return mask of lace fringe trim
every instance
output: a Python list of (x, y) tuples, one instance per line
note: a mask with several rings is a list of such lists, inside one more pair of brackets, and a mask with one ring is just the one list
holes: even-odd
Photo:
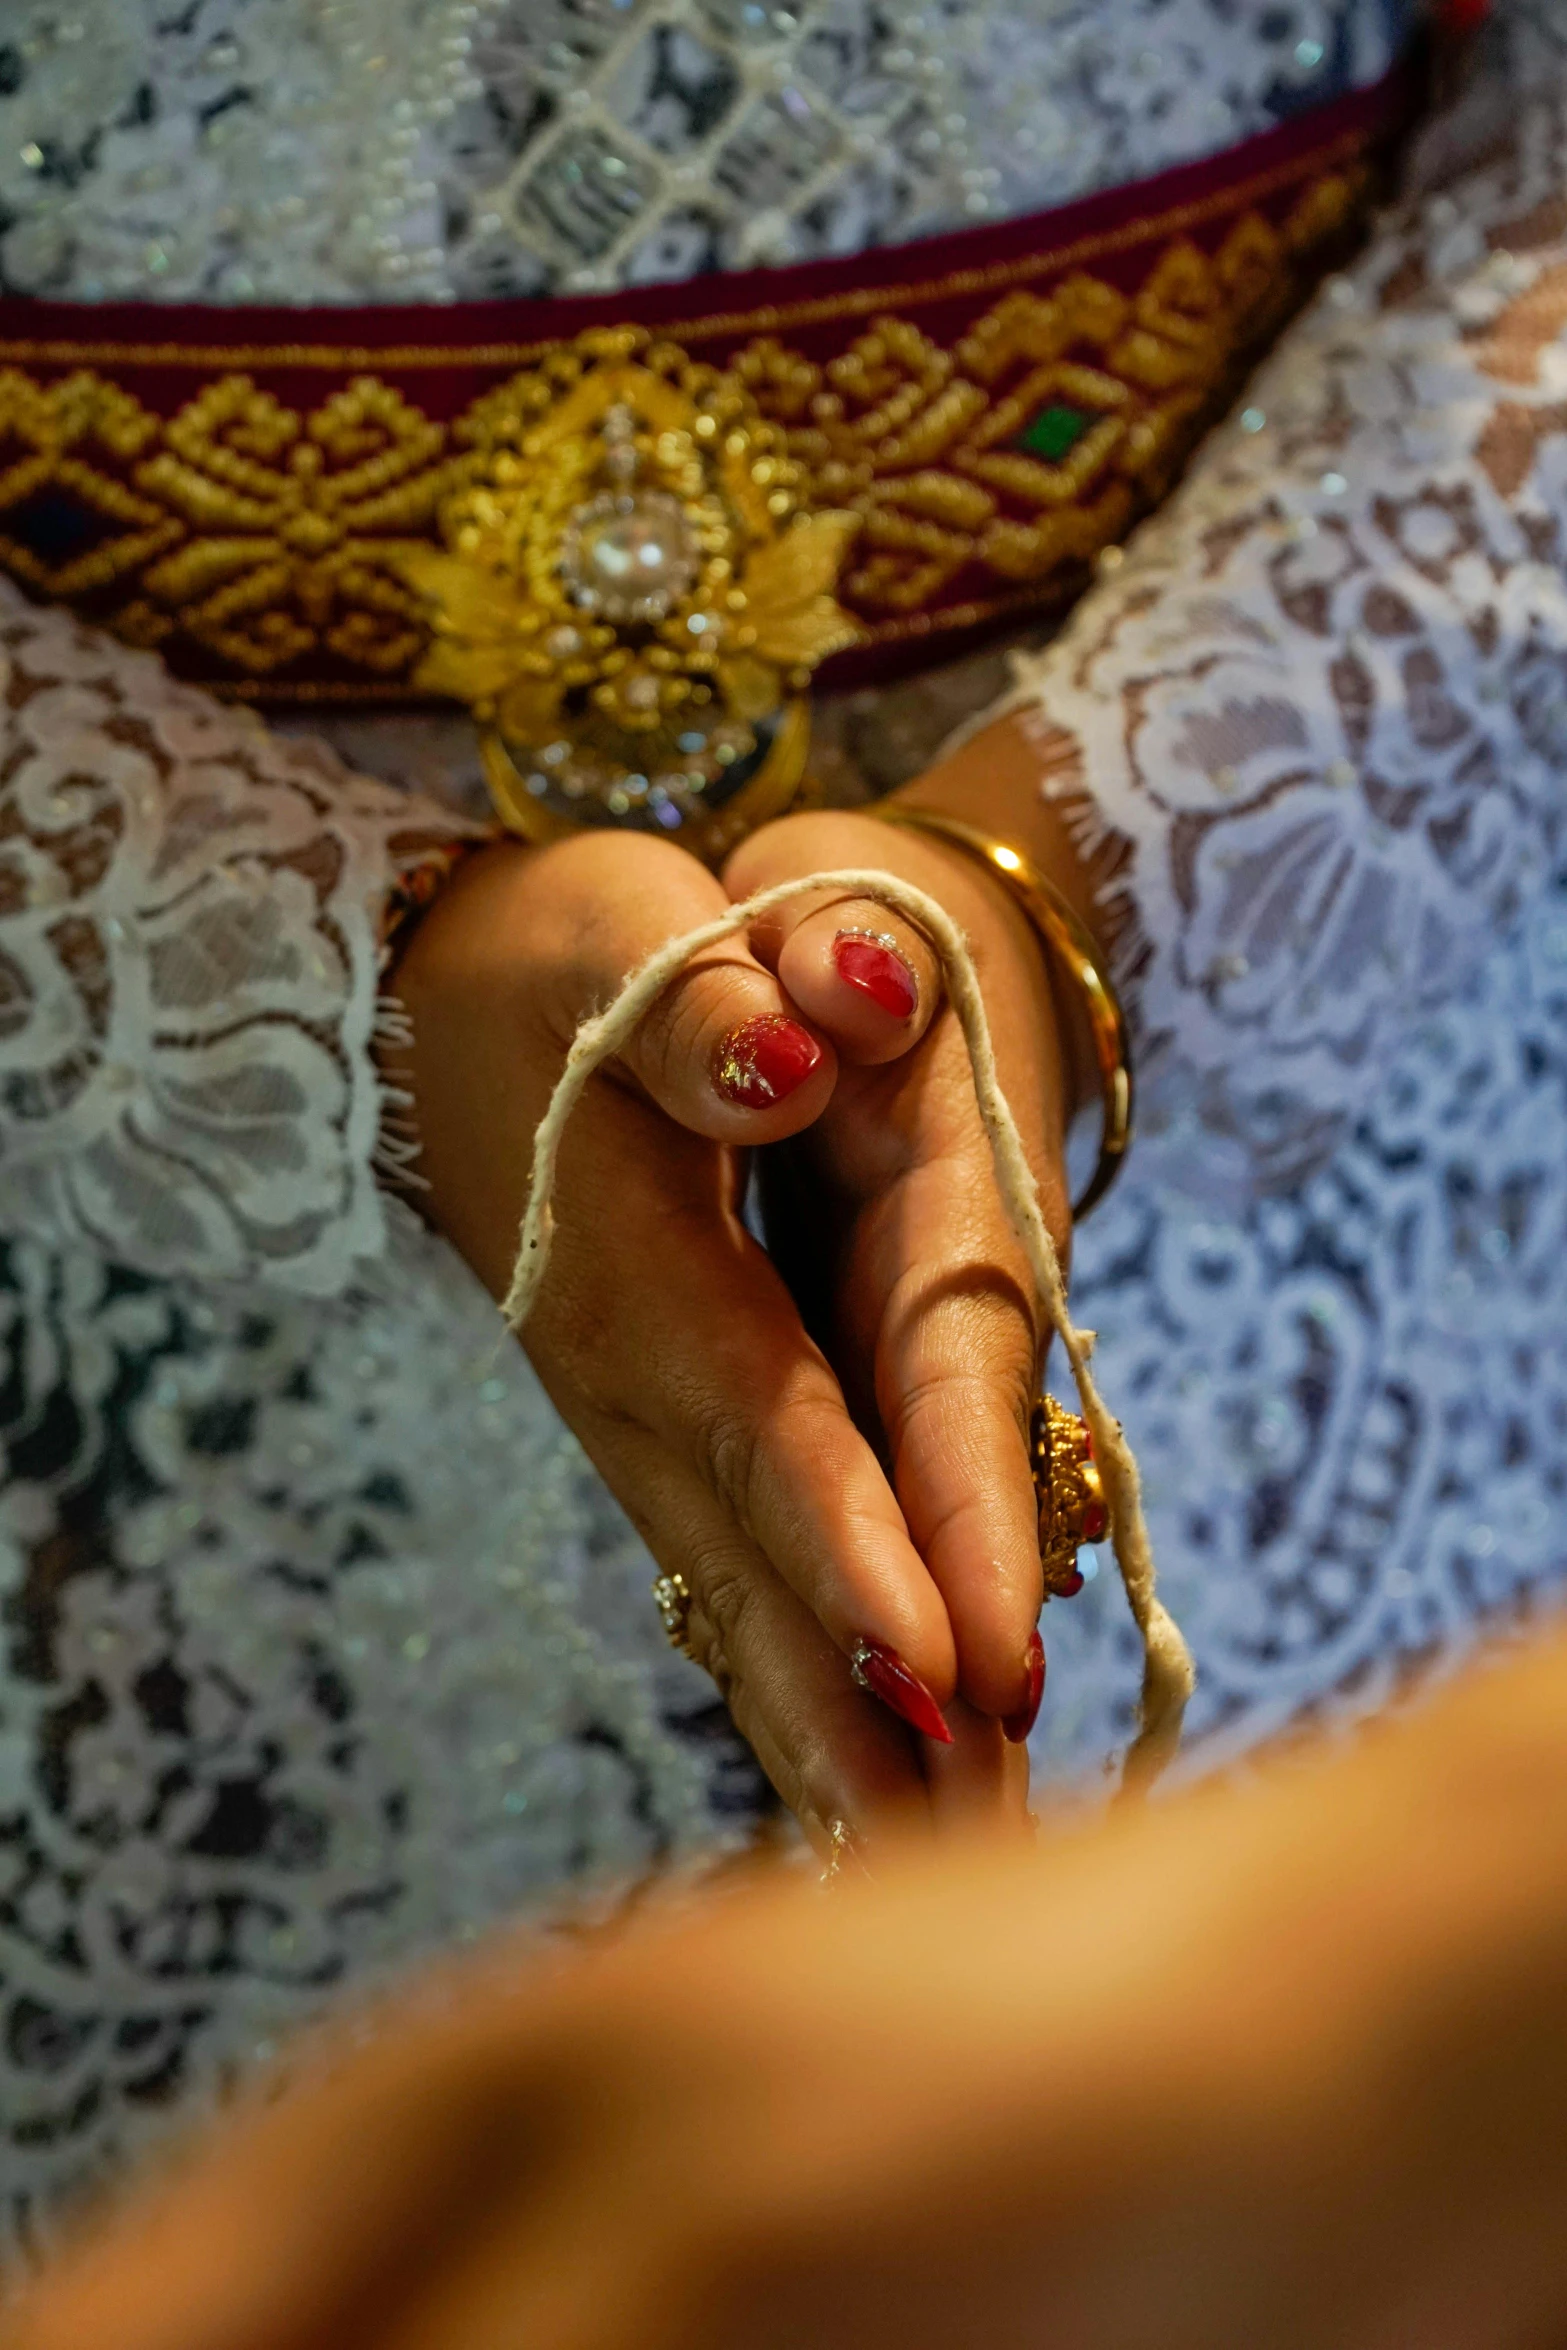
[(966, 720), (947, 737), (936, 757), (945, 758), (1003, 719), (1018, 715), (1031, 745), (1044, 753), (1044, 735), (1054, 737), (1048, 757), (1041, 757), (1040, 796), (1058, 806), (1076, 857), (1087, 868), (1109, 853), (1115, 868), (1095, 886), (1092, 902), (1106, 914), (1105, 937), (1112, 978), (1123, 997), (1135, 1039), (1141, 1026), (1138, 990), (1152, 953), (1152, 941), (1145, 925), (1135, 886), (1137, 842), (1110, 818), (1100, 800), (1079, 735), (1052, 717), (1042, 700), (1042, 682), (1034, 676), (1029, 655), (1013, 654), (1014, 685), (995, 701)]
[(377, 998), (371, 1024), (372, 1053), (376, 1060), (376, 1084), (379, 1107), (378, 1131), (370, 1162), (377, 1181), (389, 1192), (406, 1197), (428, 1192), (430, 1186), (418, 1167), (422, 1146), (414, 1093), (379, 1072), (379, 1048), (406, 1052), (414, 1042), (412, 1020), (400, 998), (383, 991)]

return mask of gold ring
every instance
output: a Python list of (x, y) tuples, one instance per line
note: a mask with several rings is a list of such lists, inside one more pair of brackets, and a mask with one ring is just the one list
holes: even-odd
[(652, 1594), (659, 1611), (666, 1636), (674, 1648), (693, 1661), (697, 1660), (689, 1638), (689, 1618), (693, 1597), (684, 1577), (677, 1572), (660, 1573), (651, 1586)]
[(1046, 1597), (1073, 1597), (1082, 1587), (1084, 1579), (1076, 1564), (1079, 1547), (1104, 1540), (1111, 1527), (1102, 1480), (1093, 1457), (1092, 1435), (1085, 1421), (1048, 1394), (1036, 1404), (1031, 1427), (1030, 1453), (1038, 1508), (1038, 1534)]
[(820, 1881), (824, 1886), (833, 1883), (841, 1877), (848, 1855), (852, 1847), (852, 1836), (846, 1822), (836, 1816), (829, 1824), (829, 1853), (820, 1874)]

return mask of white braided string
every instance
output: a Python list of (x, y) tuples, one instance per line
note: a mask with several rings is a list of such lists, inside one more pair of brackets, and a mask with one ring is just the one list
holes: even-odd
[(1000, 1085), (977, 976), (961, 929), (933, 898), (907, 882), (879, 870), (849, 869), (792, 880), (762, 891), (705, 925), (669, 942), (632, 974), (606, 1010), (582, 1023), (535, 1136), (530, 1188), (512, 1280), (501, 1311), (513, 1331), (522, 1330), (547, 1267), (553, 1229), (552, 1196), (560, 1142), (567, 1120), (592, 1074), (627, 1043), (642, 1017), (678, 973), (700, 954), (795, 897), (825, 891), (874, 900), (902, 914), (927, 935), (940, 961), (946, 992), (962, 1028), (1001, 1197), (1029, 1261), (1039, 1297), (1070, 1364), (1106, 1490), (1116, 1561), (1145, 1653), (1138, 1731), (1125, 1761), (1124, 1784), (1147, 1785), (1174, 1755), (1195, 1676), (1190, 1654), (1178, 1627), (1158, 1599), (1136, 1462), (1122, 1428), (1101, 1399), (1089, 1367), (1094, 1335), (1071, 1322), (1063, 1276), (1016, 1122)]

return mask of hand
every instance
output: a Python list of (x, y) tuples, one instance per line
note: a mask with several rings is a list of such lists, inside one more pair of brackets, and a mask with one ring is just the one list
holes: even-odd
[[(667, 991), (618, 1062), (591, 1083), (567, 1130), (559, 1169), (553, 1257), (524, 1341), (550, 1395), (665, 1569), (681, 1572), (694, 1594), (690, 1636), (775, 1785), (820, 1842), (836, 1818), (863, 1836), (910, 1812), (929, 1820), (1022, 1803), (1027, 1773), (993, 1721), (959, 1715), (951, 1749), (916, 1735), (853, 1684), (847, 1659), (867, 1639), (900, 1656), (938, 1706), (952, 1696), (958, 1666), (949, 1616), (876, 1458), (778, 1273), (739, 1219), (744, 1147), (797, 1134), (831, 1101), (842, 1058), (888, 1050), (882, 1014), (839, 979), (804, 1024), (773, 973), (738, 940), (712, 952)], [(496, 1296), (506, 1290), (524, 1200), (532, 1137), (576, 1028), (656, 946), (723, 911), (723, 888), (683, 851), (644, 836), (597, 833), (539, 852), (502, 844), (471, 858), (416, 931), (396, 974), (415, 1040), (387, 1069), (415, 1093), (432, 1212)], [(923, 1006), (903, 1033), (918, 1034), (939, 998), (927, 982)], [(1023, 1678), (1015, 1664), (1006, 1698), (1015, 1703)]]
[(7, 2350), (517, 2350), (779, 2350), (931, 2350), (931, 2345), (1043, 2342), (1093, 2350), (1157, 2341), (1163, 2350), (1489, 2350), (1567, 2340), (1567, 2034), (1567, 1648), (1560, 1636), (1477, 1670), (1369, 1738), (1047, 1839), (1033, 1855), (1012, 1840), (889, 1869), (872, 1899), (821, 1900), (786, 1880), (640, 1917), (541, 1965), (511, 1936), (287, 2056), (286, 2068), (5, 2302)]
[[(977, 1107), (967, 1050), (926, 940), (876, 903), (799, 899), (752, 931), (751, 947), (810, 1019), (834, 1019), (842, 1050), (837, 1086), (820, 1116), (771, 1160), (769, 1236), (857, 1416), (887, 1463), (907, 1527), (945, 1606), (956, 1650), (958, 1691), (972, 1710), (1026, 1727), (1029, 1653), (1042, 1600), (1035, 1499), (1027, 1443), (1042, 1337), (1028, 1265), (1002, 1205)], [(1056, 1245), (1065, 1256), (1069, 1228), (1062, 1160), (1064, 1081), (1048, 975), (1038, 939), (1013, 901), (974, 860), (933, 839), (853, 813), (786, 817), (752, 836), (730, 859), (724, 879), (734, 898), (827, 868), (881, 866), (925, 888), (965, 927), (984, 994), (1003, 1088), (1018, 1120)], [(914, 975), (920, 1006), (911, 1020), (860, 993), (851, 1028), (837, 959), (863, 930), (882, 933)]]

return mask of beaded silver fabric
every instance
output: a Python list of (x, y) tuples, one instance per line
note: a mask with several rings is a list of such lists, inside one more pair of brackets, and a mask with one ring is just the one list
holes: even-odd
[(705, 270), (834, 255), (1043, 206), (1208, 153), (1386, 70), (1408, 11), (1407, 0), (991, 0), (427, 0), (201, 0), (175, 11), (146, 0), (12, 0), (0, 29), (0, 287), (59, 298), (311, 302), (525, 296), (690, 277)]

